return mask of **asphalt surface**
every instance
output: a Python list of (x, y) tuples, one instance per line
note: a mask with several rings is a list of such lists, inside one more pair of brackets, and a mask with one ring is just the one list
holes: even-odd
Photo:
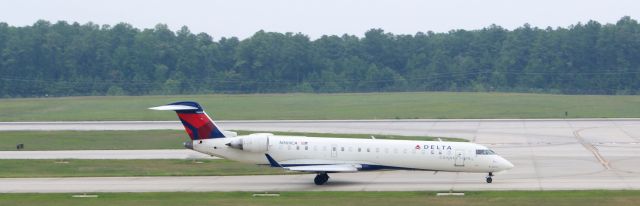
[[(125, 192), (180, 191), (304, 191), (308, 190), (355, 191), (394, 191), (417, 190), (458, 191), (481, 190), (572, 190), (595, 189), (640, 189), (640, 119), (600, 119), (572, 120), (421, 120), (399, 121), (392, 120), (356, 121), (230, 121), (217, 123), (222, 127), (229, 130), (284, 131), (339, 133), (396, 134), (401, 135), (423, 135), (464, 138), (490, 147), (514, 164), (515, 168), (505, 173), (496, 175), (492, 184), (484, 183), (484, 174), (408, 171), (391, 171), (339, 174), (332, 174), (328, 185), (314, 186), (312, 174), (299, 175), (187, 177), (122, 177), (56, 178), (0, 178), (0, 192)], [(176, 129), (182, 127), (176, 122), (139, 122), (134, 124), (142, 129)], [(97, 123), (63, 123), (68, 127), (86, 127), (90, 124), (97, 128), (121, 128), (131, 128), (132, 123), (109, 123), (102, 127)], [(0, 128), (5, 130), (12, 129), (2, 122)]]

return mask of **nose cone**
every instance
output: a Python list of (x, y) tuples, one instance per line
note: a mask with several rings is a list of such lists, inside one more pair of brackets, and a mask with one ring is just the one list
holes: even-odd
[(511, 162), (501, 157), (498, 163), (498, 167), (502, 170), (509, 170), (513, 168), (514, 166)]

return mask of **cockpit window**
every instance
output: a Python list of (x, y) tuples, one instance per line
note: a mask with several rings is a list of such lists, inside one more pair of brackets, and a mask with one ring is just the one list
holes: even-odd
[(477, 151), (476, 149), (476, 154), (479, 155), (492, 155), (497, 154), (493, 151), (488, 149), (478, 149)]

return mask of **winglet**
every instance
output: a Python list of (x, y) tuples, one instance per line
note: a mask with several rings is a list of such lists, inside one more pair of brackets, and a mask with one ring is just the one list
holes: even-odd
[(269, 162), (271, 167), (282, 167), (279, 163), (274, 160), (269, 154), (265, 154), (266, 157)]

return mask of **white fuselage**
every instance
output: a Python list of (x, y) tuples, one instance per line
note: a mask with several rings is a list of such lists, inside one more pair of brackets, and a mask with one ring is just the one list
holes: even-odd
[[(193, 141), (193, 149), (199, 152), (232, 160), (257, 164), (270, 164), (264, 154), (269, 155), (283, 166), (294, 165), (357, 164), (362, 165), (361, 170), (392, 169), (414, 169), (419, 170), (486, 173), (491, 172), (496, 172), (509, 169), (513, 167), (511, 163), (481, 145), (464, 142), (421, 141), (403, 140), (330, 138), (291, 136), (281, 136), (261, 133), (238, 137), (197, 140)], [(251, 137), (264, 136), (268, 139), (263, 151), (250, 151), (229, 147), (229, 143), (240, 138)]]

